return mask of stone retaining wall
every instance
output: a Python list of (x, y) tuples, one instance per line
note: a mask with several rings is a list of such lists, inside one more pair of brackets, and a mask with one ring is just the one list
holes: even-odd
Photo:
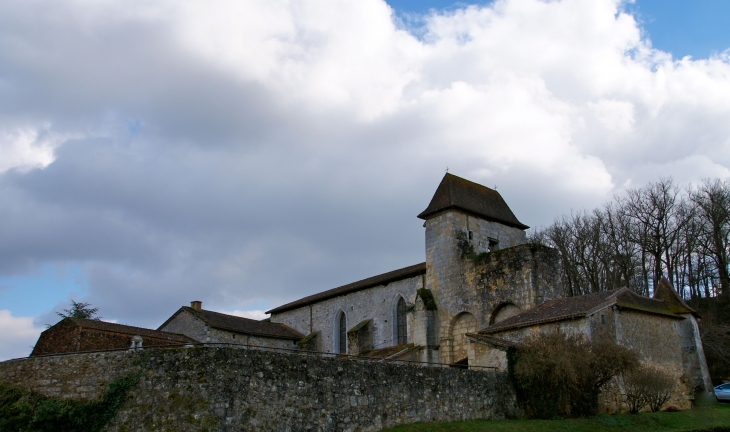
[(127, 373), (140, 371), (142, 378), (107, 430), (113, 431), (147, 430), (296, 431), (374, 431), (400, 424), (422, 421), (450, 421), (487, 418), (503, 418), (516, 415), (514, 391), (502, 373), (390, 364), (229, 348), (196, 347), (78, 354), (13, 360), (0, 363), (0, 381), (36, 390), (47, 395), (70, 398), (93, 399), (102, 395), (108, 383)]

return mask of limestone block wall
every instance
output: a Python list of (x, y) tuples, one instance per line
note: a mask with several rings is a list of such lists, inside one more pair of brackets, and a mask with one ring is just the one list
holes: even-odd
[[(460, 314), (466, 312), (475, 316), (477, 330), (489, 326), (491, 316), (506, 303), (511, 303), (521, 310), (532, 308), (547, 300), (562, 296), (563, 291), (560, 279), (559, 257), (555, 251), (547, 247), (524, 244), (526, 234), (521, 230), (487, 221), (455, 211), (446, 211), (426, 221), (427, 288), (431, 289), (438, 305), (439, 341), (439, 356), (442, 362), (451, 362), (455, 360), (458, 342), (454, 334), (454, 327)], [(458, 232), (474, 232), (471, 242), (477, 252), (485, 249), (484, 238), (499, 238), (499, 250), (490, 253), (477, 263), (462, 258), (458, 243)]]
[(446, 368), (433, 368), (273, 353), (264, 351), (226, 348), (176, 348), (139, 351), (123, 351), (12, 360), (0, 363), (0, 381), (33, 389), (48, 395), (92, 399), (100, 396), (109, 382), (127, 373), (140, 371), (141, 378), (107, 431), (154, 430), (198, 431), (204, 429), (226, 431), (312, 430), (317, 431), (375, 431), (400, 424), (422, 421), (451, 421), (484, 418), (503, 418), (517, 414), (514, 393), (504, 374)]
[(679, 368), (681, 373), (682, 357), (680, 331), (680, 320), (657, 315), (623, 309), (614, 311), (616, 318), (616, 336), (617, 342), (634, 350), (639, 353), (640, 357), (646, 361), (660, 365), (677, 365), (672, 367)]
[[(423, 285), (423, 276), (417, 276), (412, 278), (396, 281), (384, 286), (378, 286), (322, 301), (316, 304), (272, 315), (272, 322), (285, 324), (304, 334), (318, 332), (318, 349), (325, 352), (336, 352), (335, 345), (335, 331), (338, 327), (335, 322), (340, 311), (345, 313), (348, 331), (363, 320), (371, 320), (369, 327), (372, 332), (374, 349), (397, 345), (397, 337), (395, 317), (395, 310), (399, 296), (402, 296), (408, 305), (414, 305), (416, 300), (416, 293)], [(408, 343), (413, 342), (416, 323), (416, 314), (410, 312), (407, 317)]]
[(167, 323), (157, 330), (175, 333), (182, 334), (194, 339), (199, 342), (208, 342), (208, 331), (209, 329), (206, 323), (194, 315), (187, 311), (183, 310)]
[(462, 215), (466, 222), (464, 227), (467, 232), (472, 231), (472, 243), (477, 253), (488, 251), (490, 242), (497, 241), (497, 246), (495, 250), (513, 247), (527, 242), (526, 232), (518, 228), (514, 228), (495, 222), (468, 215)]
[(470, 341), (471, 347), (469, 361), (469, 366), (489, 367), (501, 372), (507, 372), (508, 368), (508, 361), (506, 349), (499, 349), (484, 343)]
[(690, 386), (697, 390), (712, 392), (712, 381), (707, 364), (696, 318), (691, 314), (683, 314), (684, 320), (680, 322), (680, 334), (682, 346), (682, 352), (685, 374), (689, 381)]
[(515, 342), (521, 342), (532, 335), (536, 335), (540, 333), (544, 333), (561, 332), (567, 335), (576, 335), (580, 336), (584, 335), (590, 338), (591, 330), (591, 326), (588, 318), (576, 318), (578, 319), (567, 320), (540, 324), (502, 332), (493, 334), (493, 336)]
[(452, 333), (453, 337), (452, 348), (453, 353), (452, 357), (454, 362), (459, 361), (467, 357), (468, 343), (466, 336), (467, 333), (472, 333), (477, 331), (476, 320), (472, 314), (468, 313), (463, 313), (458, 316), (453, 325)]

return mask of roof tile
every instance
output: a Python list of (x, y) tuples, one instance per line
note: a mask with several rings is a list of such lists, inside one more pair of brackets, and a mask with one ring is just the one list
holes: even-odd
[(70, 320), (82, 328), (86, 328), (123, 334), (127, 334), (133, 336), (138, 335), (144, 337), (151, 337), (184, 343), (197, 342), (186, 336), (180, 334), (131, 326), (97, 320), (76, 318), (65, 318)]
[(303, 339), (304, 335), (293, 329), (281, 323), (273, 323), (268, 320), (264, 320), (260, 321), (206, 310), (196, 310), (186, 306), (181, 309), (191, 313), (198, 317), (212, 327), (239, 333), (295, 340)]

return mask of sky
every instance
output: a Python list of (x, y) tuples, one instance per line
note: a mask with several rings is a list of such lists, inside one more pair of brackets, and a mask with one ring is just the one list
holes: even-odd
[(415, 217), (426, 207), (445, 171), (497, 188), (520, 220), (533, 227), (547, 226), (559, 215), (600, 206), (614, 195), (669, 175), (684, 185), (709, 177), (730, 179), (730, 31), (723, 19), (730, 15), (730, 1), (504, 0), (474, 4), (436, 1), (328, 0), (171, 1), (5, 0), (0, 7), (0, 359), (27, 356), (41, 331), (73, 300), (91, 303), (105, 320), (155, 329), (181, 306), (200, 299), (206, 309), (258, 318), (268, 309), (304, 296), (425, 260), (423, 222)]

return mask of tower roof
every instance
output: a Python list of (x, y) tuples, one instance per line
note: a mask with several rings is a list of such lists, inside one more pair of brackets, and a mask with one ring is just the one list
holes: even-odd
[(518, 220), (499, 193), (495, 190), (451, 174), (447, 173), (442, 180), (435, 193), (428, 207), (417, 217), (425, 220), (429, 219), (441, 211), (452, 209), (458, 209), (482, 218), (525, 230), (529, 228)]

